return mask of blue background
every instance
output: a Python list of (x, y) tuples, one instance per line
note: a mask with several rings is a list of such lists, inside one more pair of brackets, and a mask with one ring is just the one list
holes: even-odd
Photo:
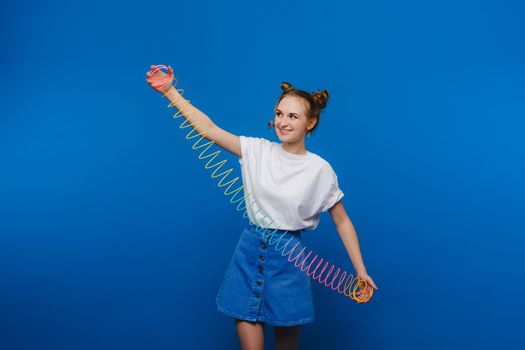
[[(356, 228), (367, 269), (380, 288), (370, 303), (359, 305), (315, 283), (317, 321), (302, 328), (302, 349), (462, 349), (522, 348), (525, 317), (522, 296), (525, 291), (522, 220), (525, 206), (524, 165), (525, 90), (524, 5), (518, 1), (302, 1), (231, 2), (149, 1), (2, 2), (0, 16), (2, 55), (0, 138), (0, 349), (230, 349), (238, 347), (233, 321), (216, 311), (215, 295), (245, 220), (229, 202), (191, 148), (165, 100), (145, 83), (145, 74), (151, 64), (171, 64), (187, 99), (230, 133), (278, 139), (267, 127), (283, 80), (305, 90), (327, 89), (331, 96), (318, 128), (305, 146), (329, 161), (338, 175), (344, 204)], [(320, 227), (306, 235), (307, 245), (337, 265), (354, 270), (328, 213), (322, 214)], [(233, 155), (221, 152), (238, 177), (240, 165)], [(267, 328), (267, 346), (272, 349), (271, 328)]]

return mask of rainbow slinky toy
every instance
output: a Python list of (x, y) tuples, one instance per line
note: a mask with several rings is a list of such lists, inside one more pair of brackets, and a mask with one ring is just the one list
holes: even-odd
[[(326, 261), (323, 263), (324, 259), (315, 254), (307, 264), (307, 260), (313, 255), (311, 250), (305, 254), (306, 246), (298, 252), (294, 252), (300, 243), (291, 244), (295, 237), (291, 237), (288, 241), (284, 242), (283, 238), (285, 234), (275, 239), (277, 228), (272, 232), (262, 225), (257, 225), (256, 231), (264, 230), (263, 237), (268, 239), (269, 246), (275, 244), (275, 249), (281, 252), (281, 256), (288, 256), (288, 261), (315, 280), (337, 292), (346, 296), (359, 303), (366, 303), (372, 298), (374, 290), (366, 281), (344, 271)], [(232, 190), (233, 185), (239, 180), (239, 176), (227, 181), (228, 175), (232, 172), (233, 168), (220, 172), (221, 168), (227, 163), (226, 159), (221, 160), (211, 163), (220, 155), (221, 149), (207, 154), (208, 149), (216, 142), (205, 139), (206, 131), (192, 135), (196, 129), (192, 127), (199, 122), (192, 123), (188, 115), (195, 110), (191, 110), (187, 115), (183, 112), (190, 106), (190, 100), (186, 100), (187, 104), (172, 117), (176, 119), (184, 116), (186, 120), (180, 124), (179, 129), (192, 128), (186, 135), (186, 139), (199, 138), (193, 145), (192, 149), (204, 148), (199, 155), (199, 160), (210, 158), (205, 165), (205, 169), (215, 168), (211, 175), (213, 179), (219, 178), (218, 187), (227, 186), (224, 192), (225, 196), (231, 196), (230, 203), (237, 203), (237, 211), (244, 210), (243, 217), (249, 219), (245, 205), (246, 197), (235, 199), (236, 194), (243, 192), (244, 184)], [(148, 76), (152, 76), (161, 69), (165, 69), (169, 72), (156, 84), (152, 84), (152, 88), (162, 88), (168, 84), (174, 79), (176, 87), (177, 80), (173, 75), (173, 69), (164, 65), (155, 65), (153, 69), (148, 72)], [(177, 89), (182, 97), (183, 89)], [(174, 107), (173, 101), (167, 107)], [(208, 141), (200, 144), (202, 140)], [(268, 216), (263, 214), (266, 220)], [(255, 202), (250, 203), (251, 207)], [(162, 97), (166, 97), (166, 92)]]

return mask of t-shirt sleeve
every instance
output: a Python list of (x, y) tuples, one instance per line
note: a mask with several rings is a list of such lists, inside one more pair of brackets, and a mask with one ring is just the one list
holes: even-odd
[(239, 163), (243, 164), (243, 159), (249, 162), (249, 159), (258, 159), (260, 155), (264, 152), (267, 147), (270, 147), (270, 142), (264, 138), (244, 136), (245, 135), (239, 135), (241, 150), (241, 156), (239, 159)]
[(344, 195), (343, 191), (339, 187), (338, 178), (331, 166), (327, 163), (323, 170), (324, 176), (323, 174), (324, 199), (321, 206), (321, 211), (325, 212), (332, 208), (336, 203), (342, 199)]
[(239, 163), (243, 164), (243, 159), (245, 159), (250, 156), (251, 153), (253, 153), (254, 146), (255, 140), (253, 137), (251, 137), (240, 135), (239, 137), (240, 141), (241, 151), (241, 156), (239, 159)]

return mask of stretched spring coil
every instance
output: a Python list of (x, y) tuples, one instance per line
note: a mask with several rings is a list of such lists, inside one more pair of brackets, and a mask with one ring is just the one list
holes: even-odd
[[(295, 240), (293, 236), (285, 242), (283, 238), (287, 231), (277, 238), (276, 231), (280, 229), (270, 229), (273, 220), (263, 213), (260, 214), (271, 220), (269, 226), (257, 225), (256, 232), (264, 231), (262, 235), (264, 239), (268, 238), (268, 245), (275, 245), (275, 249), (281, 252), (281, 256), (288, 256), (287, 260), (310, 277), (334, 291), (344, 295), (359, 303), (369, 302), (373, 295), (373, 288), (367, 284), (366, 280), (361, 279), (335, 266), (316, 254), (312, 257), (313, 253), (310, 249), (306, 254), (306, 246), (296, 253), (301, 242), (291, 243)], [(238, 176), (228, 181), (228, 176), (235, 169), (231, 168), (220, 172), (221, 168), (227, 163), (226, 158), (213, 163), (222, 151), (220, 150), (205, 154), (215, 143), (206, 139), (207, 131), (193, 133), (197, 131), (195, 127), (199, 122), (192, 122), (188, 116), (197, 110), (190, 104), (190, 100), (186, 100), (187, 104), (172, 117), (176, 119), (182, 116), (186, 119), (180, 124), (179, 129), (192, 128), (186, 135), (186, 139), (200, 138), (193, 143), (192, 149), (204, 148), (197, 157), (201, 160), (209, 158), (205, 165), (205, 169), (215, 168), (211, 175), (212, 179), (219, 178), (218, 187), (227, 186), (224, 192), (225, 196), (231, 196), (230, 203), (237, 204), (236, 211), (244, 211), (243, 217), (248, 219), (250, 225), (254, 225), (249, 218), (246, 208), (246, 199), (251, 193), (235, 200), (236, 195), (243, 192), (244, 185), (232, 189), (239, 178)], [(174, 88), (177, 84), (177, 80), (174, 76), (171, 67), (163, 65), (156, 65), (148, 73), (148, 77), (162, 69), (169, 71), (159, 83), (151, 86), (155, 88), (161, 88), (171, 83), (172, 77), (175, 81)], [(185, 111), (188, 107), (194, 108), (186, 116)], [(184, 89), (176, 89), (182, 97)], [(168, 107), (173, 107), (175, 103), (171, 102)], [(253, 214), (255, 219), (260, 210)], [(206, 140), (205, 144), (201, 144), (202, 140)], [(167, 91), (162, 97), (167, 97)], [(256, 203), (251, 202), (250, 207)]]

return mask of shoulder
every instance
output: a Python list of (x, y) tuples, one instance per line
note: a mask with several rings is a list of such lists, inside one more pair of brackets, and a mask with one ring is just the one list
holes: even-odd
[(239, 137), (241, 148), (241, 154), (259, 154), (264, 152), (272, 146), (272, 142), (264, 138), (247, 136), (243, 135), (239, 135)]
[(335, 172), (330, 163), (325, 159), (319, 155), (315, 153), (311, 153), (311, 158), (318, 167), (322, 175), (331, 176), (335, 176)]
[(272, 143), (271, 141), (261, 137), (254, 137), (250, 136), (240, 135), (239, 137), (242, 143), (243, 142), (253, 144), (263, 144), (267, 145)]

